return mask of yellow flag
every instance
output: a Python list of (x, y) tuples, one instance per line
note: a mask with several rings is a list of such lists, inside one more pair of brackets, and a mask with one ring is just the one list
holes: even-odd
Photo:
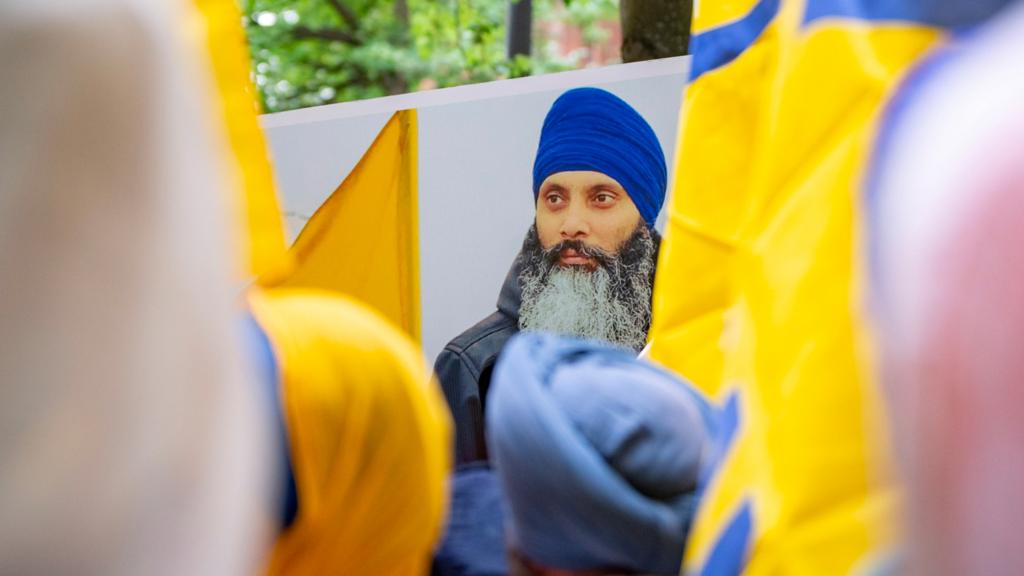
[(742, 0), (697, 3), (691, 77), (682, 108), (674, 188), (655, 289), (651, 355), (720, 401), (723, 412), (718, 458), (706, 482), (684, 562), (685, 573), (706, 574), (867, 574), (891, 561), (899, 518), (897, 490), (890, 471), (885, 413), (872, 369), (862, 299), (866, 278), (862, 249), (862, 186), (881, 112), (906, 72), (943, 41), (946, 29), (985, 17), (979, 6), (993, 3), (933, 3), (862, 0)]
[(272, 170), (263, 133), (258, 121), (258, 104), (250, 77), (250, 58), (245, 36), (240, 24), (242, 17), (235, 0), (193, 0), (200, 16), (196, 30), (204, 39), (213, 73), (229, 146), (226, 158), (240, 187), (227, 191), (236, 216), (236, 223), (241, 226), (240, 245), (246, 263), (241, 273), (250, 277), (273, 278), (287, 273), (289, 264), (282, 217), (278, 203)]
[(420, 337), (420, 300), (417, 183), (417, 123), (415, 110), (399, 111), (389, 120), (358, 164), (309, 220), (291, 249), (295, 264), (293, 271), (276, 285), (317, 288), (346, 294), (368, 304), (401, 328), (417, 342)]

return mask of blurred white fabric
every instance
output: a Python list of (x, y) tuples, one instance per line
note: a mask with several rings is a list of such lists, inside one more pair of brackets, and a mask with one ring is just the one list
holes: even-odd
[(220, 166), (226, 146), (214, 109), (212, 80), (187, 2), (138, 0), (5, 0), (0, 6), (0, 280), (0, 574), (225, 575), (258, 573), (270, 528), (268, 415), (245, 372), (231, 273), (238, 266), (229, 260), (224, 184), (232, 176)]

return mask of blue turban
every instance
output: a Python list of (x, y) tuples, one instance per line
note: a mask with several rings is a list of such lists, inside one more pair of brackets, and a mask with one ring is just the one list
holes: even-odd
[(504, 499), (509, 544), (523, 556), (546, 567), (571, 570), (619, 570), (658, 574), (678, 574), (696, 502), (696, 486), (701, 467), (710, 459), (715, 415), (705, 398), (678, 378), (621, 350), (599, 344), (535, 333), (522, 333), (510, 341), (496, 365), (486, 408), (487, 441)]
[(595, 88), (577, 88), (565, 92), (553, 104), (544, 121), (533, 170), (533, 192), (536, 201), (542, 183), (550, 175), (565, 171), (596, 171), (612, 177), (624, 187), (648, 227), (652, 227), (664, 202), (667, 180), (666, 161), (660, 144), (652, 128), (629, 104), (609, 92)]

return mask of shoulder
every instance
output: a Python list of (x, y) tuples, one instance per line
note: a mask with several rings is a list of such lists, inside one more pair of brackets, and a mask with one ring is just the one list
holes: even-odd
[(444, 361), (459, 360), (477, 374), (496, 357), (508, 339), (518, 331), (518, 326), (512, 318), (500, 312), (494, 312), (450, 341), (438, 357), (438, 363)]

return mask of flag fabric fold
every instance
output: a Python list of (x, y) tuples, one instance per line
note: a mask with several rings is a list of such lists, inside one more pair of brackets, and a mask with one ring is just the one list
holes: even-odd
[(313, 288), (343, 293), (369, 305), (402, 329), (417, 342), (420, 337), (420, 298), (417, 177), (417, 118), (415, 109), (398, 112), (388, 121), (357, 165), (307, 222), (291, 249), (294, 268), (285, 278), (264, 283), (268, 285)]

